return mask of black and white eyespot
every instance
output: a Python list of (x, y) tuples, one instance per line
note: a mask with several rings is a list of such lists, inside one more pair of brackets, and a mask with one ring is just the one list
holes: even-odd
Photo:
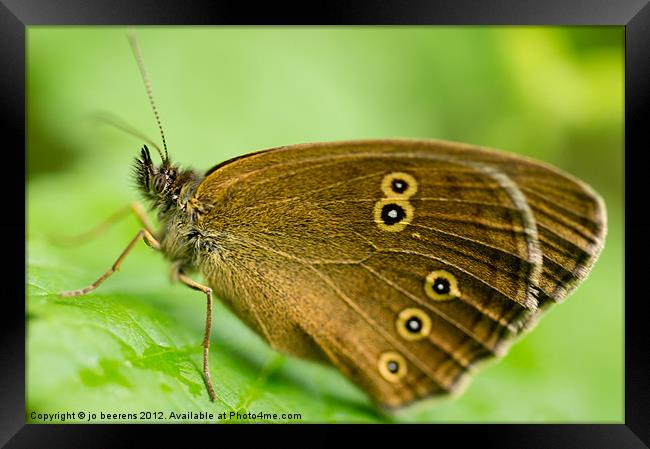
[(410, 174), (402, 172), (392, 172), (384, 177), (381, 184), (381, 189), (387, 198), (393, 198), (408, 199), (416, 193), (418, 186), (416, 179)]
[(393, 179), (391, 183), (391, 188), (393, 192), (401, 194), (402, 193), (408, 189), (409, 185), (406, 181), (400, 178), (396, 178), (398, 179)]
[(385, 198), (375, 203), (374, 218), (376, 223), (380, 229), (391, 232), (398, 232), (404, 229), (410, 223), (413, 218), (414, 212), (414, 208), (408, 201), (404, 200), (392, 199)]
[(400, 336), (409, 341), (417, 341), (425, 338), (430, 334), (432, 325), (430, 317), (422, 310), (417, 308), (407, 308), (400, 312), (396, 321), (396, 328)]
[(394, 203), (385, 204), (382, 208), (381, 213), (382, 222), (387, 225), (393, 225), (399, 222), (405, 218), (406, 214), (405, 210), (399, 205)]
[(441, 300), (449, 300), (457, 298), (461, 295), (456, 277), (447, 271), (443, 270), (436, 270), (428, 274), (424, 283), (424, 289), (427, 296), (432, 299), (440, 301)]
[(402, 355), (393, 351), (388, 351), (381, 354), (378, 361), (378, 369), (383, 378), (392, 383), (395, 383), (402, 379), (407, 374), (408, 370), (406, 362)]
[(437, 277), (434, 281), (432, 288), (435, 293), (440, 294), (448, 294), (450, 291), (450, 283), (448, 279), (441, 277)]

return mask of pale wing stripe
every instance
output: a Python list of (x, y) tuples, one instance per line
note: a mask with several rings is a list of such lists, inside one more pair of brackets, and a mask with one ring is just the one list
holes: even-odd
[(528, 287), (526, 296), (526, 300), (534, 304), (534, 309), (537, 305), (537, 300), (535, 295), (537, 291), (538, 277), (542, 269), (543, 260), (542, 251), (538, 239), (538, 232), (536, 224), (536, 219), (525, 196), (518, 187), (516, 183), (506, 174), (492, 166), (477, 166), (477, 169), (487, 174), (498, 182), (503, 188), (517, 209), (523, 222), (525, 237), (527, 243), (529, 259), (534, 266), (530, 271), (526, 280)]

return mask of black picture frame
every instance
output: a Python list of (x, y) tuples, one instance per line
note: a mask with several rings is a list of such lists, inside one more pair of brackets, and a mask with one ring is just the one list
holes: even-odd
[[(649, 148), (645, 121), (650, 103), (650, 9), (648, 0), (622, 0), (606, 2), (599, 0), (548, 0), (544, 2), (529, 0), (368, 1), (346, 2), (334, 1), (284, 5), (273, 2), (258, 5), (247, 2), (123, 0), (96, 0), (92, 2), (77, 0), (3, 0), (0, 6), (0, 51), (2, 66), (0, 89), (4, 129), (3, 212), (0, 227), (7, 251), (14, 244), (19, 255), (18, 239), (9, 237), (25, 231), (25, 204), (14, 191), (12, 176), (19, 177), (17, 167), (26, 165), (26, 154), (18, 150), (25, 145), (25, 47), (26, 27), (33, 25), (199, 25), (281, 24), (486, 25), (615, 25), (625, 26), (625, 297), (625, 421), (619, 424), (455, 425), (417, 425), (417, 430), (439, 441), (454, 441), (455, 445), (472, 440), (488, 447), (513, 448), (643, 448), (650, 444), (650, 355), (650, 335), (645, 325), (648, 300), (642, 291), (648, 242), (644, 235), (650, 230), (650, 219), (645, 215), (644, 157)], [(100, 442), (99, 446), (128, 446), (134, 444), (133, 436), (164, 438), (171, 433), (168, 426), (84, 425), (34, 425), (25, 423), (25, 305), (16, 300), (21, 292), (25, 297), (24, 284), (18, 283), (20, 264), (5, 254), (4, 290), (0, 382), (0, 443), (10, 447), (78, 447)], [(311, 426), (294, 426), (291, 431), (313, 436)], [(210, 426), (181, 426), (203, 432), (210, 437)], [(373, 426), (375, 436), (384, 437), (386, 429)], [(400, 425), (396, 437), (403, 438), (403, 429)]]

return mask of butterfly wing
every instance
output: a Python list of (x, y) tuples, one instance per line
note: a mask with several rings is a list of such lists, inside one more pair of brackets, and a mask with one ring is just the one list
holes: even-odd
[(212, 240), (201, 267), (206, 279), (235, 312), (277, 349), (297, 355), (330, 361), (382, 405), (398, 407), (421, 398), (456, 391), (480, 360), (503, 354), (515, 337), (533, 324), (547, 305), (562, 299), (587, 274), (602, 247), (605, 230), (603, 202), (589, 187), (549, 166), (504, 153), (446, 142), (393, 140), (311, 144), (277, 148), (227, 162), (210, 171), (193, 198), (200, 209), (197, 224)]

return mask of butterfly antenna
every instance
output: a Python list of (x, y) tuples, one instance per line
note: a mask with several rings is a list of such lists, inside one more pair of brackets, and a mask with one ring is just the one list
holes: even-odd
[(134, 31), (128, 33), (128, 38), (139, 68), (154, 115), (161, 135), (164, 151), (164, 157), (159, 148), (155, 146), (158, 151), (163, 162), (168, 162), (168, 156), (165, 138), (158, 111), (154, 101), (151, 84), (146, 72), (139, 44)]

